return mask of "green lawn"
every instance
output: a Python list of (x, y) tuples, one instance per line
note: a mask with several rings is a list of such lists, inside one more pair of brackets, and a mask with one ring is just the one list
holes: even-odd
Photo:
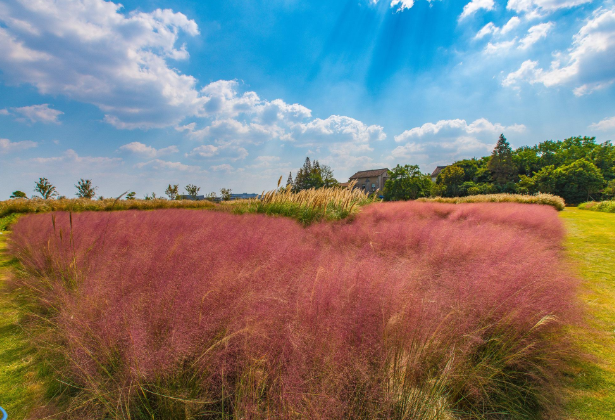
[(579, 328), (573, 332), (574, 337), (581, 349), (594, 359), (592, 363), (581, 364), (577, 366), (571, 397), (568, 406), (569, 419), (615, 419), (615, 214), (604, 213), (568, 208), (560, 214), (568, 230), (566, 249), (575, 264), (582, 281), (581, 297), (589, 309), (586, 318), (587, 328)]
[(4, 285), (7, 273), (13, 263), (10, 260), (6, 254), (6, 243), (9, 233), (0, 231), (0, 404), (7, 412), (10, 420), (24, 419), (27, 412), (39, 402), (44, 390), (37, 378), (32, 349), (28, 346), (27, 341), (18, 323), (19, 319), (19, 313), (15, 306), (14, 302), (5, 290)]

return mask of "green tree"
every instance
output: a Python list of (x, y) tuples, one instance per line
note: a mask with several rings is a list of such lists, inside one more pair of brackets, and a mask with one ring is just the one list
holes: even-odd
[(461, 185), (463, 184), (465, 175), (464, 169), (456, 165), (450, 165), (441, 171), (437, 178), (437, 183), (443, 186), (442, 194), (449, 196), (459, 196), (461, 189)]
[(599, 192), (604, 185), (604, 178), (601, 172), (595, 164), (583, 158), (576, 161), (569, 165), (559, 168), (554, 171), (554, 175), (556, 179), (556, 194), (564, 198), (567, 203), (576, 204), (590, 200), (592, 194)]
[(496, 184), (503, 185), (514, 181), (517, 174), (517, 169), (513, 161), (513, 154), (510, 146), (503, 134), (501, 134), (497, 143), (493, 151), (489, 162), (488, 167)]
[(136, 193), (134, 192), (128, 192), (126, 195), (126, 200), (134, 200), (136, 197)]
[(605, 199), (611, 200), (615, 199), (615, 179), (609, 181), (607, 185), (602, 192)]
[(289, 176), (286, 183), (286, 187), (288, 187), (292, 188), (294, 183), (292, 175), (292, 172), (289, 172)]
[(96, 196), (95, 190), (96, 192), (97, 187), (93, 187), (91, 179), (81, 179), (75, 186), (77, 189), (77, 194), (76, 192), (77, 197), (88, 199), (92, 199)]
[(58, 195), (56, 187), (51, 184), (46, 178), (39, 178), (39, 181), (35, 183), (35, 187), (34, 191), (40, 194), (43, 199), (48, 199)]
[(293, 192), (314, 188), (316, 189), (324, 187), (333, 187), (339, 185), (338, 181), (334, 178), (332, 169), (326, 165), (322, 165), (316, 160), (312, 163), (308, 157), (307, 156), (304, 164), (297, 173), (293, 185)]
[(232, 190), (231, 189), (223, 188), (220, 190), (221, 198), (223, 201), (227, 201), (231, 199)]
[(403, 166), (397, 165), (393, 170), (389, 171), (389, 177), (385, 183), (383, 192), (385, 200), (389, 201), (406, 200), (413, 200), (422, 197), (426, 197), (430, 195), (432, 184), (430, 176), (422, 173), (417, 165), (405, 165)]
[(198, 187), (192, 184), (188, 184), (185, 188), (186, 191), (188, 195), (194, 199), (196, 199), (197, 196), (199, 191), (200, 191), (200, 187)]
[(170, 200), (176, 200), (179, 193), (179, 187), (178, 183), (173, 185), (169, 184), (166, 190), (165, 189), (165, 194), (167, 195)]
[(10, 197), (11, 199), (20, 198), (27, 198), (27, 194), (19, 190), (17, 190), (12, 193)]

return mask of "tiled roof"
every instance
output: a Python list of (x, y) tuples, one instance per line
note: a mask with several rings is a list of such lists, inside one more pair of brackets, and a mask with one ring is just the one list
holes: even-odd
[(435, 170), (433, 172), (431, 176), (432, 177), (437, 177), (441, 171), (447, 167), (448, 166), (437, 166)]
[(348, 179), (353, 179), (364, 178), (375, 177), (380, 176), (380, 175), (389, 171), (387, 167), (382, 169), (368, 170), (364, 171), (360, 171), (356, 173)]

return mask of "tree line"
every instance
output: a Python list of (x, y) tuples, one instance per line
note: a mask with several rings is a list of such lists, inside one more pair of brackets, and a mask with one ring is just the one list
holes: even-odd
[[(59, 194), (56, 188), (47, 178), (43, 177), (35, 182), (34, 192), (40, 195), (31, 198), (54, 199), (64, 199), (67, 197)], [(196, 199), (201, 188), (193, 184), (188, 184), (185, 188), (186, 194), (179, 195), (179, 184), (169, 184), (165, 191), (165, 194), (169, 200), (174, 200), (186, 198)], [(96, 196), (96, 191), (98, 187), (94, 186), (91, 179), (80, 179), (75, 186), (77, 191), (75, 195), (79, 198), (86, 199), (94, 199)], [(231, 199), (232, 189), (223, 188), (220, 190), (221, 200), (226, 201)], [(11, 199), (22, 198), (28, 198), (27, 193), (16, 189), (10, 196)], [(123, 197), (127, 200), (132, 200), (136, 199), (136, 193), (133, 191), (126, 191), (117, 198)], [(160, 199), (165, 197), (157, 196), (154, 191), (153, 193), (145, 195), (144, 200)], [(216, 193), (213, 192), (203, 198), (212, 200), (217, 198)], [(99, 195), (98, 199), (102, 201), (105, 197)]]

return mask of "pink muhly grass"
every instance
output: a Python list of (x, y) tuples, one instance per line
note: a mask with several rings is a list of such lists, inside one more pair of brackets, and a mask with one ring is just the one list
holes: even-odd
[(155, 413), (158, 418), (397, 418), (402, 419), (461, 418), (527, 418), (553, 407), (553, 390), (566, 352), (561, 326), (578, 319), (574, 280), (566, 272), (560, 249), (564, 232), (555, 210), (549, 207), (508, 204), (385, 203), (367, 206), (353, 221), (315, 224), (307, 229), (286, 218), (182, 210), (132, 211), (117, 213), (60, 213), (50, 214), (22, 217), (13, 230), (11, 252), (21, 259), (27, 274), (14, 282), (29, 291), (53, 322), (53, 351), (59, 353), (61, 379), (79, 390), (72, 408), (76, 417), (141, 418), (139, 413)]

